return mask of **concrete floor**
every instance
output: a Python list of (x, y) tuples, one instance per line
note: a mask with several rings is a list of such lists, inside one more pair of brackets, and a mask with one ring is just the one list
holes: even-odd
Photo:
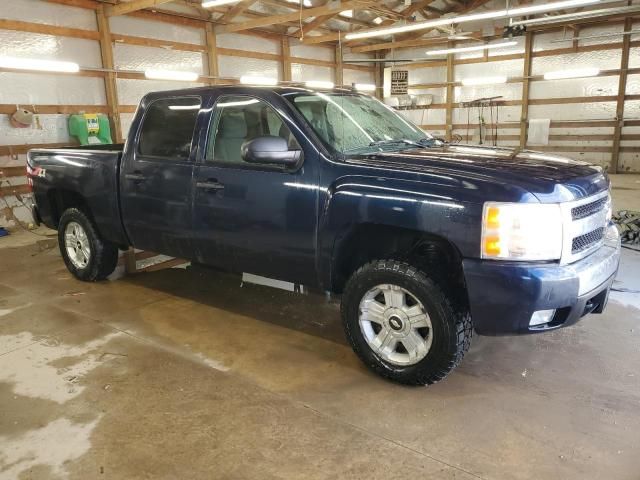
[[(257, 286), (240, 287), (238, 277), (192, 269), (170, 269), (97, 284), (79, 283), (69, 275), (51, 241), (20, 231), (0, 242), (0, 479), (113, 479), (294, 478), (573, 479), (640, 479), (640, 294), (640, 254), (626, 250), (617, 287), (637, 292), (614, 292), (606, 314), (589, 316), (576, 326), (543, 335), (502, 338), (476, 337), (462, 365), (447, 380), (428, 388), (408, 388), (389, 383), (366, 371), (346, 344), (339, 322), (337, 305), (315, 295), (305, 296)], [(627, 176), (613, 185), (620, 186), (629, 208), (639, 209), (640, 177)]]

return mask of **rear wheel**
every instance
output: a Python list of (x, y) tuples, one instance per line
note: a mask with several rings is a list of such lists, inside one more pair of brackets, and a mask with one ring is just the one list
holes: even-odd
[(392, 260), (378, 260), (367, 264), (354, 273), (347, 283), (342, 301), (342, 317), (346, 334), (354, 350), (367, 366), (380, 375), (401, 383), (417, 385), (432, 384), (444, 378), (459, 364), (469, 347), (472, 335), (471, 317), (466, 309), (452, 304), (439, 287), (421, 271), (403, 262)]
[(65, 263), (69, 271), (77, 278), (84, 281), (92, 281), (103, 280), (115, 270), (118, 258), (118, 248), (113, 244), (101, 238), (91, 220), (82, 210), (75, 208), (69, 208), (62, 214), (58, 227), (58, 237), (60, 250)]

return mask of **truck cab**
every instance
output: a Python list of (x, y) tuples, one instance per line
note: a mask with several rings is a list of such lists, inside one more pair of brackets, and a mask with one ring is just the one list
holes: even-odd
[(603, 168), (552, 155), (506, 148), (448, 144), (429, 135), (374, 98), (348, 89), (315, 90), (302, 87), (218, 86), (148, 94), (142, 99), (124, 146), (30, 151), (28, 169), (34, 190), (36, 216), (59, 233), (61, 253), (70, 271), (81, 280), (101, 280), (114, 270), (118, 250), (133, 246), (236, 272), (246, 272), (342, 294), (342, 319), (348, 340), (365, 364), (381, 375), (407, 384), (428, 384), (442, 379), (460, 362), (470, 343), (473, 331), (486, 335), (538, 333), (570, 325), (586, 314), (602, 312), (618, 266), (620, 247), (616, 229), (612, 226), (609, 181)]

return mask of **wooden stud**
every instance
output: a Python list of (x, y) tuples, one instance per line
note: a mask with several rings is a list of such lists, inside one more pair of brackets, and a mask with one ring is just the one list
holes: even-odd
[[(375, 82), (374, 82), (376, 86), (375, 95), (378, 99), (382, 100), (384, 93), (383, 86), (384, 88), (384, 63), (378, 62), (374, 65), (375, 71)], [(381, 52), (377, 52), (375, 56), (376, 59), (380, 59), (384, 58), (384, 54)]]
[[(106, 95), (107, 105), (109, 109), (109, 116), (113, 138), (117, 144), (123, 141), (122, 130), (118, 105), (119, 102), (117, 90), (116, 74), (112, 71), (108, 71), (104, 79)], [(103, 68), (110, 70), (115, 69), (111, 36), (109, 22), (101, 4), (96, 10), (96, 16), (98, 28), (100, 48)]]
[[(631, 35), (627, 34), (623, 39), (618, 92), (616, 100), (616, 125), (614, 129), (614, 135), (612, 147), (612, 153), (610, 165), (610, 171), (613, 173), (619, 173), (620, 153), (620, 148), (622, 129), (624, 125), (624, 108), (626, 96), (626, 91), (628, 72), (630, 48), (631, 43), (630, 39)], [(624, 31), (630, 31), (632, 27), (632, 22), (631, 18), (627, 18), (624, 25)]]
[(291, 61), (290, 52), (290, 38), (284, 35), (281, 40), (282, 74), (282, 81), (291, 81), (292, 77)]
[(335, 54), (334, 58), (335, 62), (335, 85), (344, 85), (344, 77), (343, 58), (343, 54), (341, 42), (335, 46)]
[(130, 274), (136, 273), (137, 269), (136, 256), (135, 251), (133, 247), (129, 247), (126, 251), (123, 252), (123, 255), (125, 267), (125, 273)]
[(208, 23), (205, 25), (206, 41), (206, 47), (208, 66), (208, 70), (209, 76), (214, 77), (213, 79), (209, 79), (209, 84), (214, 84), (218, 83), (219, 71), (218, 56), (217, 39), (212, 24)]
[[(451, 142), (452, 136), (452, 120), (454, 93), (454, 54), (450, 53), (447, 55), (446, 66), (446, 80), (447, 84), (446, 91), (446, 140)], [(448, 42), (448, 48), (453, 48), (454, 42)]]
[(532, 71), (533, 32), (526, 32), (525, 41), (525, 47), (523, 71), (522, 87), (520, 128), (519, 145), (521, 149), (525, 148), (527, 142), (528, 130), (529, 100), (530, 78)]

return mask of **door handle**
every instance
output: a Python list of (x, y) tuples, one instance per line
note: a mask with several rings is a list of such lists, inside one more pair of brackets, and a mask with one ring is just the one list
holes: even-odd
[(224, 184), (218, 182), (218, 181), (214, 179), (210, 179), (206, 181), (200, 181), (196, 182), (196, 188), (201, 188), (199, 189), (218, 191), (224, 190)]
[(140, 172), (132, 172), (134, 173), (125, 174), (125, 179), (132, 181), (137, 184), (145, 181), (147, 177), (145, 176)]

